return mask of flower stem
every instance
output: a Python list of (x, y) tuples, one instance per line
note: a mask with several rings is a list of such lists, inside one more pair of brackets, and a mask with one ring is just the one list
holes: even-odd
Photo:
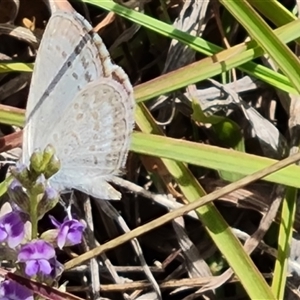
[(38, 219), (37, 212), (38, 200), (37, 195), (30, 193), (29, 197), (30, 203), (30, 215), (32, 230), (31, 235), (32, 239), (36, 239), (37, 237), (37, 227)]

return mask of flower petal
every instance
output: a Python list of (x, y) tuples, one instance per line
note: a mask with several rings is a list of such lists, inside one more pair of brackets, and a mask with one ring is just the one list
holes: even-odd
[(18, 260), (22, 262), (26, 262), (27, 260), (40, 259), (45, 259), (49, 260), (55, 256), (55, 251), (53, 247), (50, 244), (43, 240), (35, 240), (23, 246), (20, 251), (18, 256)]
[(60, 222), (56, 220), (56, 218), (50, 215), (49, 216), (49, 217), (51, 221), (51, 222), (56, 228), (60, 228), (61, 224)]
[(30, 260), (26, 262), (25, 272), (29, 277), (30, 275), (30, 277), (35, 275), (39, 272), (40, 266), (38, 261), (36, 260)]
[(52, 269), (50, 265), (49, 261), (42, 259), (41, 259), (37, 262), (39, 262), (39, 271), (44, 274), (49, 275), (51, 273)]
[(60, 229), (59, 233), (58, 234), (57, 240), (57, 244), (60, 249), (62, 249), (66, 243), (67, 237), (69, 230), (69, 226), (62, 226)]
[(0, 219), (0, 241), (8, 241), (8, 243), (9, 247), (14, 248), (18, 245), (20, 244), (24, 237), (25, 233), (24, 224), (22, 218), (21, 220), (20, 212), (13, 211), (3, 215)]
[(7, 238), (7, 243), (9, 247), (13, 249), (21, 243), (24, 237), (25, 233), (25, 231), (23, 234), (15, 237), (12, 236)]

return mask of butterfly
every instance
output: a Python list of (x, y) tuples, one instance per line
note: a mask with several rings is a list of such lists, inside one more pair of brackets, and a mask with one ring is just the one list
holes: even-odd
[(46, 28), (36, 58), (28, 99), (26, 111), (26, 124), (24, 128), (22, 162), (28, 165), (33, 151), (37, 149), (44, 149), (49, 143), (54, 147), (61, 164), (60, 170), (50, 178), (50, 185), (60, 191), (74, 189), (81, 191), (97, 198), (106, 199), (120, 199), (121, 195), (108, 183), (114, 176), (118, 175), (125, 164), (130, 144), (130, 138), (134, 124), (134, 104), (133, 89), (127, 76), (122, 68), (112, 63), (110, 56), (102, 40), (87, 21), (74, 10), (58, 10), (52, 14)]

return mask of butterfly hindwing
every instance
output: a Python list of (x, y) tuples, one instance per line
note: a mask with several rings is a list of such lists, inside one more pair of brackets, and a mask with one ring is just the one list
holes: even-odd
[(133, 119), (133, 108), (128, 98), (132, 95), (128, 95), (125, 89), (119, 83), (106, 78), (103, 78), (88, 84), (75, 98), (66, 109), (62, 118), (51, 129), (51, 133), (48, 137), (48, 141), (54, 146), (61, 161), (61, 171), (56, 175), (54, 175), (52, 182), (58, 182), (68, 188), (74, 187), (80, 189), (85, 178), (104, 180), (110, 179), (113, 175), (117, 175), (120, 168), (124, 167), (126, 159), (130, 141), (129, 137), (132, 131), (133, 123), (129, 123), (127, 119)]

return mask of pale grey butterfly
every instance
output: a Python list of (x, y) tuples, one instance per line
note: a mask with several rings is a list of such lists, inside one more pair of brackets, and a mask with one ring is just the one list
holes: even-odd
[(57, 174), (50, 178), (50, 184), (60, 191), (73, 188), (98, 198), (105, 199), (120, 199), (121, 195), (108, 182), (119, 173), (120, 168), (124, 167), (130, 144), (130, 136), (132, 132), (134, 123), (134, 106), (133, 89), (125, 72), (118, 66), (113, 64), (106, 48), (101, 39), (93, 30), (89, 23), (75, 11), (67, 11), (57, 10), (51, 17), (48, 23), (41, 42), (36, 59), (29, 95), (26, 112), (26, 125), (24, 129), (22, 162), (28, 165), (30, 157), (34, 150), (38, 148), (42, 150), (49, 144), (53, 145), (62, 167)]

